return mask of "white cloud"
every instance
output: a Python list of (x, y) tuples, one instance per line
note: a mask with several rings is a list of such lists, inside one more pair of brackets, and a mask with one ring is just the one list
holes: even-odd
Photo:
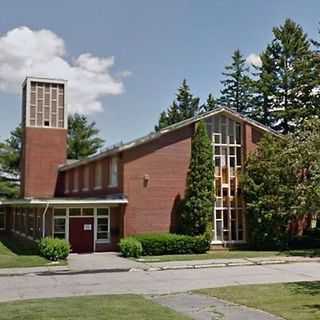
[(254, 53), (251, 53), (251, 54), (247, 56), (246, 61), (247, 64), (259, 67), (263, 64), (262, 63), (260, 56)]
[[(64, 40), (50, 30), (32, 30), (27, 27), (21, 27), (10, 30), (5, 34), (0, 34), (0, 90), (4, 92), (15, 93), (20, 93), (22, 82), (27, 75), (32, 76), (59, 78), (68, 80), (68, 102), (70, 112), (80, 112), (89, 113), (101, 111), (103, 110), (101, 98), (109, 95), (118, 95), (124, 92), (123, 84), (120, 77), (113, 76), (110, 70), (114, 63), (114, 57), (97, 57), (89, 53), (84, 53), (77, 57), (67, 60), (67, 55)], [(126, 70), (124, 75), (128, 76), (129, 74)]]

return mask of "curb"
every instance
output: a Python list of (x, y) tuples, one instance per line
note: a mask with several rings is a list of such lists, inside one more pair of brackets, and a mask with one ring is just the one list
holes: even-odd
[(55, 270), (50, 270), (49, 266), (47, 270), (27, 270), (22, 271), (10, 270), (6, 273), (0, 271), (0, 277), (23, 276), (29, 275), (30, 276), (46, 276), (73, 275), (84, 274), (107, 273), (134, 272), (149, 272), (183, 270), (208, 269), (213, 268), (234, 267), (245, 266), (252, 266), (275, 265), (282, 264), (305, 263), (316, 262), (320, 263), (320, 259), (310, 260), (311, 259), (303, 261), (295, 260), (272, 260), (252, 261), (250, 260), (242, 262), (232, 262), (203, 264), (193, 265), (158, 266), (142, 268), (110, 268), (92, 269), (76, 270), (72, 270), (68, 267)]

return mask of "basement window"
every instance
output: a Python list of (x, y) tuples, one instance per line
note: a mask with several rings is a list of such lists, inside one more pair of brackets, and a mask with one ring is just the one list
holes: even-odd
[(49, 127), (50, 126), (50, 122), (48, 121), (44, 121), (44, 126)]

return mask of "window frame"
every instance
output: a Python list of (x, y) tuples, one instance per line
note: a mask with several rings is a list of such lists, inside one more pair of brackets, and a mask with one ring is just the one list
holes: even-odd
[(102, 165), (101, 161), (97, 161), (95, 164), (95, 177), (94, 181), (95, 181), (94, 185), (94, 190), (98, 190), (102, 189), (103, 178), (102, 175)]
[(82, 191), (87, 191), (89, 190), (90, 180), (90, 167), (87, 165), (83, 167), (83, 171), (81, 172), (83, 172), (82, 187)]
[[(62, 232), (55, 232), (56, 220), (64, 220), (64, 229), (65, 227), (64, 234), (64, 238), (59, 238), (62, 239), (68, 240), (69, 236), (69, 219), (68, 208), (53, 208), (53, 216), (52, 233), (52, 237), (56, 239), (55, 234), (62, 234)], [(62, 210), (60, 209), (65, 210), (65, 215), (55, 215), (55, 209)]]
[(64, 182), (65, 188), (64, 193), (67, 194), (70, 192), (70, 175), (68, 171), (66, 171), (65, 174), (64, 178)]
[(118, 157), (114, 156), (109, 161), (109, 182), (108, 186), (111, 188), (118, 187), (119, 181), (118, 177), (119, 169), (118, 171), (119, 163), (118, 165), (119, 160)]
[(78, 192), (79, 190), (79, 171), (76, 167), (76, 169), (74, 169), (73, 174), (73, 185), (72, 192)]
[[(95, 208), (95, 214), (94, 225), (95, 231), (94, 236), (95, 244), (104, 244), (111, 243), (111, 233), (110, 228), (111, 224), (110, 219), (111, 216), (110, 211), (111, 213), (110, 207), (105, 207), (107, 208)], [(101, 219), (105, 219), (107, 218), (108, 220), (108, 238), (100, 239), (98, 239), (98, 233), (99, 235), (98, 226), (98, 220)], [(107, 209), (107, 214), (105, 214), (99, 215), (98, 212), (99, 209)], [(105, 233), (105, 231), (103, 232), (99, 232), (101, 233)]]

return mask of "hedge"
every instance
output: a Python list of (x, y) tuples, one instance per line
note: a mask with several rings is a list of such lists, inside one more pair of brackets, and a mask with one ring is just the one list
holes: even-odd
[[(210, 236), (206, 234), (194, 237), (186, 235), (182, 235), (166, 233), (160, 234), (150, 234), (138, 235), (130, 238), (136, 239), (140, 243), (142, 247), (141, 255), (154, 255), (177, 254), (185, 254), (200, 253), (204, 253), (209, 250), (210, 246)], [(128, 251), (127, 244), (131, 245), (131, 239), (129, 242), (126, 242), (126, 247), (120, 245), (120, 250), (124, 256), (128, 256)], [(129, 238), (123, 239), (128, 240)], [(134, 246), (137, 244), (132, 244)], [(129, 250), (133, 250), (133, 248)]]
[(70, 251), (70, 247), (69, 243), (65, 240), (61, 239), (47, 237), (42, 239), (41, 239), (39, 243), (39, 250), (41, 255), (49, 260), (55, 261), (60, 260), (66, 259), (68, 256)]
[(126, 257), (133, 257), (137, 258), (141, 256), (142, 252), (142, 246), (140, 242), (136, 239), (132, 237), (127, 237), (129, 238), (121, 239), (120, 244), (120, 250), (123, 256)]

